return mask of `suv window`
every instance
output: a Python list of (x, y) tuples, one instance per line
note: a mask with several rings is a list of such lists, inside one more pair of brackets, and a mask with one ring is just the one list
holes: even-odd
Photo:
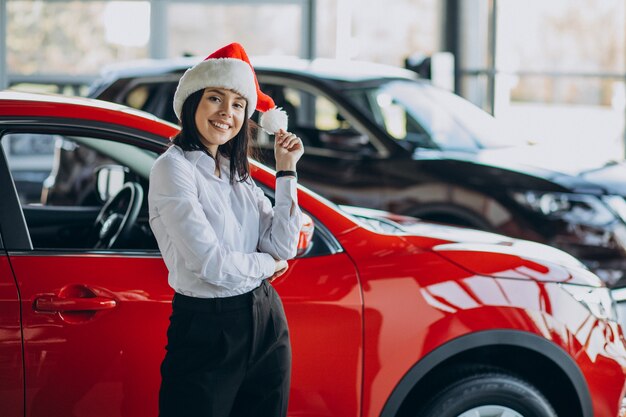
[[(289, 118), (289, 130), (299, 136), (303, 141), (305, 148), (309, 150), (321, 150), (337, 152), (362, 153), (376, 153), (376, 149), (370, 142), (368, 136), (357, 131), (342, 114), (340, 110), (333, 102), (323, 95), (295, 87), (268, 83), (260, 85), (262, 90), (273, 98), (277, 106), (285, 110)], [(261, 146), (267, 146), (271, 144), (274, 137), (262, 134), (256, 139)]]
[(126, 105), (138, 109), (145, 109), (148, 105), (150, 101), (154, 99), (154, 94), (158, 89), (158, 85), (154, 84), (140, 84), (129, 91), (125, 98), (124, 103)]
[(178, 121), (173, 109), (173, 97), (177, 86), (177, 82), (146, 82), (134, 86), (124, 96), (123, 104), (138, 109), (151, 113), (159, 117), (172, 123), (177, 124)]
[[(363, 88), (347, 90), (343, 93), (365, 112), (392, 137), (403, 145), (411, 145), (425, 148), (457, 150), (475, 150), (478, 146), (473, 136), (457, 119), (470, 110), (474, 111), (473, 120), (481, 115), (483, 121), (486, 117), (484, 112), (480, 112), (473, 106), (468, 105), (456, 96), (450, 93), (442, 93), (435, 88), (410, 81), (388, 81), (380, 85)], [(459, 111), (450, 113), (451, 102), (463, 105), (457, 106)], [(441, 104), (438, 100), (439, 96), (449, 99), (450, 103)], [(490, 126), (494, 123), (483, 123), (482, 125)]]

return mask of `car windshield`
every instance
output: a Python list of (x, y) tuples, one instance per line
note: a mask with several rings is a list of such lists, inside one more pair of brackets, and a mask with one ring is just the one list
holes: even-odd
[(407, 80), (389, 80), (376, 85), (361, 88), (345, 90), (344, 94), (368, 114), (396, 140), (410, 142), (417, 146), (436, 149), (470, 151), (479, 149), (511, 147), (530, 143), (517, 133), (512, 131), (492, 116), (468, 101), (450, 92), (436, 88), (426, 83)]

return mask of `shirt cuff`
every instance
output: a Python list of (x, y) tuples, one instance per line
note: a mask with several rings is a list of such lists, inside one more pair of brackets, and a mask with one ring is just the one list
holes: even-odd
[(298, 204), (297, 195), (297, 179), (291, 176), (287, 176), (285, 177), (281, 177), (276, 179), (276, 205), (282, 204), (287, 205), (291, 208), (291, 203)]
[(258, 253), (259, 257), (259, 262), (260, 262), (263, 275), (262, 280), (270, 277), (274, 274), (276, 266), (276, 262), (274, 258), (270, 254), (266, 253)]

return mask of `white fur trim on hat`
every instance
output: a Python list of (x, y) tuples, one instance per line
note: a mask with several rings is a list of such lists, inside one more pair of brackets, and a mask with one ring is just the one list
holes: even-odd
[(268, 134), (274, 134), (282, 129), (286, 131), (288, 124), (288, 116), (286, 112), (278, 107), (273, 108), (267, 111), (268, 112), (261, 113), (259, 124)]
[(223, 88), (232, 90), (243, 96), (247, 101), (247, 116), (251, 117), (256, 108), (257, 100), (257, 90), (253, 71), (249, 64), (242, 60), (234, 58), (213, 58), (201, 62), (186, 71), (181, 78), (178, 84), (174, 97), (173, 107), (176, 115), (180, 120), (184, 101), (192, 94), (197, 91), (208, 87)]

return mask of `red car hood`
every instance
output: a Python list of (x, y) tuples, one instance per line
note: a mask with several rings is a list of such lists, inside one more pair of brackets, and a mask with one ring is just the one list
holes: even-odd
[(342, 206), (343, 210), (355, 216), (394, 222), (402, 229), (397, 233), (410, 242), (426, 250), (432, 250), (452, 262), (474, 274), (505, 278), (558, 282), (598, 287), (603, 285), (602, 281), (585, 267), (580, 261), (563, 251), (543, 244), (476, 230), (425, 222), (415, 218), (393, 214), (382, 211)]
[[(560, 282), (598, 287), (603, 285), (600, 279), (586, 268), (582, 263), (572, 256), (558, 249), (539, 243), (516, 239), (496, 234), (461, 228), (421, 222), (404, 227), (411, 235), (410, 240), (420, 237), (434, 238), (439, 241), (429, 248), (454, 263), (475, 274), (506, 278), (529, 279), (540, 281)], [(441, 243), (442, 239), (449, 243)]]

